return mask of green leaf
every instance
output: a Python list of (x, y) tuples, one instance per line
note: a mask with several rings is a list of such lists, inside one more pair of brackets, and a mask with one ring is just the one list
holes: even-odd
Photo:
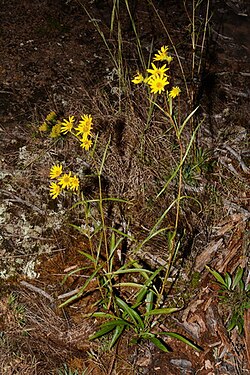
[(114, 319), (114, 315), (108, 313), (100, 312), (96, 312), (87, 314), (89, 316), (101, 318), (112, 319)]
[(245, 286), (243, 280), (241, 279), (238, 284), (240, 291), (243, 292), (245, 288)]
[(170, 352), (170, 351), (164, 342), (159, 339), (156, 337), (150, 337), (149, 340), (157, 347), (164, 352)]
[(139, 289), (144, 288), (144, 285), (142, 284), (140, 284), (132, 282), (121, 282), (119, 283), (113, 284), (114, 287), (128, 287), (141, 288)]
[(104, 325), (107, 326), (111, 325), (120, 326), (124, 326), (129, 325), (131, 324), (127, 321), (123, 319), (119, 318), (115, 318), (115, 319), (108, 321), (101, 325), (104, 326)]
[(116, 325), (112, 324), (114, 325), (102, 325), (101, 329), (94, 334), (90, 336), (89, 335), (89, 340), (93, 340), (97, 338), (101, 337), (107, 334), (113, 330), (115, 329)]
[(143, 300), (148, 291), (150, 286), (153, 282), (153, 281), (160, 272), (162, 271), (163, 267), (159, 267), (147, 280), (144, 285), (145, 287), (141, 289), (141, 291), (137, 294), (136, 301), (136, 303), (131, 307), (135, 308), (139, 306)]
[(229, 332), (235, 328), (237, 324), (237, 316), (234, 314), (231, 318), (229, 322), (227, 327), (227, 331), (229, 331)]
[(146, 307), (146, 313), (148, 313), (153, 310), (154, 299), (155, 295), (153, 291), (149, 290), (147, 294), (145, 299)]
[(242, 305), (244, 309), (249, 309), (250, 307), (250, 301), (248, 302), (243, 303), (243, 305)]
[(121, 326), (116, 326), (116, 327), (110, 342), (109, 345), (109, 349), (111, 349), (115, 344), (119, 338), (122, 334), (126, 326), (127, 325), (119, 325)]
[(250, 284), (247, 284), (245, 287), (246, 292), (249, 292), (250, 290)]
[(225, 282), (227, 286), (227, 288), (229, 291), (232, 283), (232, 279), (229, 273), (227, 272), (226, 271), (225, 278)]
[(212, 269), (210, 269), (207, 265), (205, 266), (209, 271), (216, 279), (219, 283), (227, 289), (228, 289), (227, 286), (227, 284), (221, 275), (216, 271)]
[(170, 337), (175, 338), (178, 340), (179, 340), (188, 345), (194, 349), (198, 351), (199, 351), (203, 350), (198, 346), (193, 343), (193, 342), (181, 335), (177, 333), (173, 332), (159, 332), (158, 335), (165, 335)]
[(138, 326), (142, 329), (144, 329), (144, 324), (140, 316), (134, 309), (129, 307), (126, 302), (119, 298), (120, 297), (115, 297), (117, 304), (122, 310), (124, 312), (131, 318), (135, 325), (136, 326), (140, 325)]
[[(166, 189), (170, 183), (175, 177), (184, 163), (188, 155), (193, 142), (194, 142), (196, 135), (197, 132), (202, 123), (203, 123), (204, 119), (197, 125), (197, 126), (194, 130), (191, 137), (185, 153), (181, 161), (177, 166), (177, 167), (163, 187), (159, 193), (158, 192), (157, 198), (161, 197), (160, 196)], [(194, 112), (199, 108), (197, 107), (187, 118), (180, 129), (179, 133), (180, 135), (183, 129), (190, 117), (190, 115), (192, 116)]]
[(83, 255), (92, 262), (95, 263), (95, 258), (91, 255), (83, 251), (79, 250), (79, 253)]
[(69, 277), (75, 274), (76, 273), (80, 272), (80, 271), (89, 269), (91, 267), (81, 267), (76, 269), (75, 269), (65, 275), (61, 283), (61, 285), (63, 285)]
[(146, 279), (144, 280), (148, 280), (149, 276), (147, 275), (148, 269), (147, 272), (144, 272), (144, 268), (143, 270), (140, 265), (135, 260), (131, 260), (130, 258), (131, 264), (135, 269), (141, 270), (140, 271), (141, 275)]
[(91, 276), (90, 275), (84, 284), (77, 293), (77, 294), (67, 300), (63, 303), (59, 305), (59, 308), (63, 307), (68, 304), (71, 303), (75, 300), (81, 297), (84, 292), (84, 291), (92, 280), (95, 278), (96, 274), (100, 271), (101, 267), (102, 266), (100, 266), (93, 272)]
[(155, 315), (170, 314), (172, 313), (180, 310), (180, 308), (161, 308), (157, 309), (154, 309), (145, 313), (145, 316), (151, 315)]
[(110, 254), (112, 254), (114, 250), (113, 250), (115, 246), (115, 234), (116, 233), (112, 232), (110, 242)]
[(233, 280), (232, 286), (232, 290), (234, 290), (239, 283), (242, 278), (244, 270), (243, 270), (240, 266), (237, 270), (236, 274)]
[(137, 269), (131, 268), (133, 269), (118, 269), (118, 270), (111, 273), (106, 273), (106, 275), (110, 275), (110, 274), (114, 275), (130, 273), (141, 273), (142, 271), (145, 272), (150, 273), (152, 274), (153, 272), (149, 270), (140, 268), (141, 269)]

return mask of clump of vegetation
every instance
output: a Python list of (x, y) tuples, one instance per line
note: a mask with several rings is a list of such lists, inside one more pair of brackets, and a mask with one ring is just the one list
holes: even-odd
[(232, 331), (236, 326), (240, 335), (244, 332), (244, 314), (246, 310), (250, 308), (250, 283), (244, 281), (244, 268), (238, 267), (232, 276), (227, 271), (224, 276), (212, 269), (207, 266), (206, 267), (209, 271), (215, 278), (217, 282), (220, 287), (218, 294), (221, 303), (228, 311), (228, 315), (227, 330)]

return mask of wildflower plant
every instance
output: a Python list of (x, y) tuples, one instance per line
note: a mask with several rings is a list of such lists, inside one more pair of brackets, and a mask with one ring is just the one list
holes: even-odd
[[(106, 145), (100, 165), (96, 163), (92, 153), (93, 164), (96, 169), (99, 187), (98, 197), (93, 199), (87, 199), (80, 190), (80, 182), (78, 176), (71, 171), (65, 170), (62, 164), (56, 164), (51, 167), (49, 174), (50, 180), (50, 195), (52, 199), (57, 199), (62, 192), (76, 192), (79, 199), (73, 207), (82, 206), (85, 217), (85, 228), (71, 225), (81, 232), (88, 240), (90, 253), (85, 251), (80, 252), (90, 263), (88, 270), (89, 274), (84, 284), (67, 300), (60, 305), (62, 307), (72, 303), (91, 291), (98, 291), (100, 295), (99, 307), (98, 311), (93, 311), (89, 316), (101, 318), (105, 320), (98, 331), (90, 336), (91, 340), (107, 335), (111, 335), (109, 348), (113, 347), (126, 329), (133, 332), (133, 343), (148, 339), (161, 350), (168, 353), (169, 349), (162, 338), (164, 334), (182, 341), (197, 350), (200, 350), (194, 343), (175, 332), (162, 332), (157, 327), (159, 315), (171, 314), (181, 309), (177, 307), (163, 307), (162, 303), (167, 281), (180, 245), (177, 239), (181, 201), (186, 197), (181, 195), (182, 181), (182, 168), (195, 136), (195, 131), (185, 149), (182, 139), (182, 132), (195, 110), (181, 122), (179, 96), (181, 92), (180, 88), (171, 84), (171, 72), (170, 65), (173, 57), (168, 54), (168, 47), (163, 45), (154, 56), (153, 61), (144, 74), (139, 72), (132, 80), (135, 85), (144, 84), (148, 89), (151, 114), (153, 109), (159, 109), (174, 130), (180, 148), (180, 158), (176, 168), (159, 193), (156, 199), (167, 189), (169, 182), (177, 177), (178, 185), (177, 196), (152, 227), (146, 239), (138, 241), (133, 237), (114, 228), (107, 226), (104, 211), (104, 206), (108, 201), (119, 202), (123, 204), (131, 203), (122, 199), (109, 197), (103, 197), (102, 176), (110, 141)], [(153, 238), (159, 234), (171, 230), (169, 244), (170, 254), (167, 266), (160, 268), (154, 272), (140, 266), (134, 259), (130, 258), (123, 264), (116, 264), (115, 256), (125, 239), (134, 244), (135, 253), (141, 249)], [(88, 152), (93, 144), (93, 119), (91, 114), (83, 114), (78, 121), (74, 115), (60, 121), (60, 136), (72, 136), (79, 141), (81, 148)], [(175, 209), (175, 227), (161, 228), (161, 224), (168, 212)], [(58, 120), (55, 113), (46, 118), (46, 124), (56, 124)], [(136, 290), (127, 302), (125, 290), (132, 287)], [(99, 220), (94, 216), (91, 211), (93, 204), (99, 208)], [(129, 275), (137, 273), (139, 282), (129, 282)], [(157, 101), (158, 97), (163, 98), (164, 107), (160, 106)], [(93, 280), (97, 281), (94, 288), (89, 288)], [(177, 97), (177, 104), (174, 105)]]
[(171, 181), (177, 179), (177, 197), (166, 209), (161, 217), (157, 221), (146, 240), (153, 237), (158, 233), (160, 224), (171, 209), (175, 208), (175, 223), (170, 235), (171, 239), (169, 246), (170, 254), (161, 291), (158, 296), (158, 304), (163, 296), (164, 290), (180, 245), (177, 239), (177, 235), (179, 227), (179, 220), (181, 208), (181, 203), (183, 199), (196, 199), (182, 195), (183, 173), (183, 168), (191, 147), (195, 139), (198, 130), (202, 122), (198, 124), (195, 130), (191, 131), (191, 136), (187, 145), (186, 142), (186, 134), (183, 138), (183, 131), (188, 123), (199, 107), (195, 108), (188, 116), (182, 118), (180, 101), (181, 87), (172, 85), (171, 78), (171, 64), (173, 59), (169, 52), (169, 46), (162, 46), (154, 56), (150, 67), (143, 73), (138, 71), (132, 82), (137, 85), (142, 84), (148, 88), (149, 96), (149, 113), (145, 134), (150, 124), (150, 119), (155, 109), (158, 109), (163, 115), (165, 120), (173, 129), (179, 150), (179, 159), (175, 168), (156, 197), (158, 199), (167, 189)]

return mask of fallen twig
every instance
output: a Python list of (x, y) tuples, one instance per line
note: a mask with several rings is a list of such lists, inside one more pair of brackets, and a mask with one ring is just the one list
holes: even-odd
[(25, 281), (21, 281), (21, 285), (22, 285), (35, 292), (38, 293), (48, 299), (52, 303), (54, 302), (54, 298), (53, 297), (43, 290)]

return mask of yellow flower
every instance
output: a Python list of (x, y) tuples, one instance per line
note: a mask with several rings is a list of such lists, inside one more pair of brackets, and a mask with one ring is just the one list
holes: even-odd
[(60, 177), (58, 181), (59, 185), (61, 185), (62, 189), (66, 188), (70, 188), (71, 184), (71, 172), (67, 173), (69, 174), (65, 174), (61, 177)]
[(93, 120), (91, 115), (85, 115), (81, 116), (82, 120), (80, 121), (78, 126), (75, 130), (77, 131), (77, 135), (82, 134), (90, 135), (92, 127), (92, 122)]
[(52, 128), (50, 135), (51, 138), (56, 138), (60, 136), (61, 130), (61, 122), (57, 122)]
[(165, 63), (162, 67), (158, 68), (156, 66), (154, 63), (151, 63), (151, 64), (153, 68), (151, 69), (147, 69), (147, 72), (151, 73), (152, 77), (156, 77), (157, 76), (162, 77), (166, 76), (165, 72), (170, 69), (168, 68), (166, 68), (166, 64)]
[(132, 81), (134, 84), (139, 84), (143, 82), (144, 80), (143, 75), (137, 71), (137, 74)]
[(51, 195), (52, 199), (56, 199), (60, 193), (61, 191), (61, 189), (59, 185), (53, 182), (52, 182), (50, 186), (50, 197)]
[(87, 151), (89, 150), (93, 143), (91, 139), (90, 140), (87, 136), (83, 136), (81, 140), (81, 147)]
[(149, 85), (151, 89), (151, 93), (157, 94), (157, 93), (161, 94), (162, 91), (165, 91), (165, 88), (164, 88), (169, 82), (167, 81), (167, 77), (159, 77), (159, 76), (154, 78), (149, 81)]
[(179, 87), (178, 86), (174, 86), (176, 87), (173, 87), (169, 94), (169, 97), (174, 98), (178, 96), (179, 96), (179, 95), (181, 91)]
[(75, 177), (71, 177), (70, 182), (70, 189), (73, 190), (77, 191), (79, 188), (79, 180), (77, 176), (73, 176)]
[(51, 112), (46, 116), (46, 120), (49, 122), (53, 122), (57, 116), (55, 112), (53, 111)]
[(167, 52), (168, 50), (168, 46), (162, 46), (160, 50), (158, 50), (158, 52), (155, 56), (153, 60), (156, 61), (161, 61), (168, 60), (168, 56)]
[(173, 59), (172, 56), (167, 56), (166, 59), (168, 63), (169, 65)]
[(50, 178), (53, 179), (57, 178), (61, 175), (62, 171), (62, 165), (60, 164), (56, 164), (58, 165), (54, 165), (50, 170)]
[(48, 126), (46, 122), (43, 122), (41, 126), (40, 124), (39, 131), (44, 132), (48, 131)]
[(75, 122), (74, 116), (69, 116), (69, 120), (64, 119), (62, 123), (61, 132), (65, 134), (72, 131), (72, 129), (74, 125), (74, 120)]

